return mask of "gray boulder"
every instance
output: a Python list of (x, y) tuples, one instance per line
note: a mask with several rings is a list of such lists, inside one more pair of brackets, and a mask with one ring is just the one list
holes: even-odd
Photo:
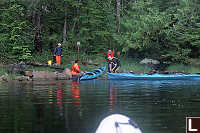
[(57, 79), (57, 73), (56, 72), (48, 71), (35, 71), (35, 70), (32, 72), (33, 76), (33, 80), (53, 80)]
[(0, 76), (0, 81), (5, 81), (6, 82), (10, 81), (10, 79), (7, 74)]
[(161, 63), (157, 60), (145, 58), (146, 59), (143, 59), (140, 63), (140, 64), (151, 65), (157, 65)]
[(23, 62), (19, 62), (21, 63), (11, 65), (11, 73), (14, 74), (25, 74), (25, 69), (28, 69), (33, 67), (31, 65), (27, 65)]
[(146, 65), (151, 68), (150, 74), (151, 73), (158, 73), (160, 70), (161, 63), (157, 60), (145, 58), (145, 60), (144, 58), (141, 62), (140, 60), (140, 64)]
[(16, 80), (21, 81), (29, 81), (30, 79), (30, 77), (28, 76), (20, 76), (16, 77)]
[(64, 69), (63, 73), (66, 77), (67, 79), (71, 79), (72, 77), (71, 70), (67, 68), (65, 68), (65, 71)]

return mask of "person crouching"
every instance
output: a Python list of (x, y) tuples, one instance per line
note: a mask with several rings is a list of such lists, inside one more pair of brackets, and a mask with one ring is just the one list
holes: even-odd
[(110, 74), (112, 67), (112, 59), (114, 56), (114, 52), (113, 52), (110, 50), (109, 49), (106, 55), (106, 59), (108, 66), (108, 71)]
[(119, 69), (121, 65), (120, 66), (120, 62), (118, 58), (114, 57), (112, 59), (113, 64), (112, 67), (112, 72), (114, 73), (118, 72)]

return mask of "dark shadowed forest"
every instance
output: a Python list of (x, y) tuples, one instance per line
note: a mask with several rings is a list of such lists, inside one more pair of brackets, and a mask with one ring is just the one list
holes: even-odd
[(198, 59), (200, 52), (200, 8), (200, 0), (114, 0), (0, 0), (0, 57), (1, 62), (30, 61), (37, 60), (53, 56), (53, 50), (57, 43), (61, 42), (64, 56), (69, 58), (76, 54), (77, 47), (76, 44), (79, 40), (81, 44), (80, 47), (82, 55), (95, 56), (104, 55), (107, 50), (110, 49), (121, 52), (121, 55), (137, 58), (145, 58), (143, 57), (153, 58), (167, 64), (178, 63), (188, 64), (194, 59)]

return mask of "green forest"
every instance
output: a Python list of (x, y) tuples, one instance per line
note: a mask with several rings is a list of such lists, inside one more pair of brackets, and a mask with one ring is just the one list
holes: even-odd
[(68, 58), (76, 57), (77, 51), (77, 40), (81, 43), (80, 47), (81, 55), (90, 57), (104, 56), (108, 49), (113, 49), (120, 52), (124, 56), (136, 58), (144, 58), (146, 57), (156, 59), (166, 64), (178, 63), (185, 64), (189, 64), (192, 60), (196, 59), (198, 60), (200, 53), (200, 1), (198, 0), (1, 0), (0, 3), (0, 57), (1, 62), (31, 61), (43, 61), (53, 56), (53, 51), (57, 43), (62, 43), (63, 54)]

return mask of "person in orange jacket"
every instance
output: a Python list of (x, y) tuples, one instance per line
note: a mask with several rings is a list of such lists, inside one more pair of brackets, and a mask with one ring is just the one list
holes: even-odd
[(80, 72), (78, 61), (77, 59), (73, 64), (72, 67), (71, 71), (72, 75), (73, 82), (77, 82), (78, 80), (78, 75)]

